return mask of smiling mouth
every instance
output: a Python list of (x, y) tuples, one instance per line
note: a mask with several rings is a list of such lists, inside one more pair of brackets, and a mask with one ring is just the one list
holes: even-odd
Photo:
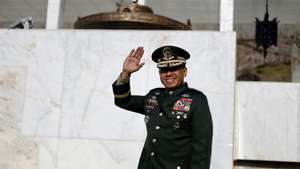
[(174, 82), (176, 80), (172, 78), (173, 79), (166, 79), (167, 82)]

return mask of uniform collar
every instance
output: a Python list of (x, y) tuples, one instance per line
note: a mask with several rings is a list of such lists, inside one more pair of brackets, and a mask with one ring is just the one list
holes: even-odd
[(188, 88), (188, 84), (185, 82), (175, 90), (173, 91), (167, 91), (166, 89), (166, 93), (169, 95), (176, 95), (181, 94), (184, 90)]
[(188, 84), (185, 82), (170, 95), (166, 93), (162, 95), (157, 99), (159, 99), (159, 103), (162, 109), (167, 108), (167, 106), (172, 104), (176, 102), (188, 88)]

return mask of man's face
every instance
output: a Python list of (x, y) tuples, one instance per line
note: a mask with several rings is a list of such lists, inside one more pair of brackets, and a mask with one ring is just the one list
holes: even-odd
[(165, 87), (166, 89), (171, 90), (178, 88), (184, 81), (184, 79), (187, 73), (187, 69), (185, 68), (180, 68), (176, 70), (169, 70), (159, 71), (160, 77), (160, 79), (162, 83)]

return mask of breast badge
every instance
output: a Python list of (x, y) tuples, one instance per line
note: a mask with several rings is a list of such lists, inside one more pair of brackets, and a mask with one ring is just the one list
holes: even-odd
[(184, 111), (186, 112), (190, 110), (191, 105), (192, 101), (192, 99), (188, 98), (181, 98), (177, 101), (176, 102), (173, 107), (173, 110)]

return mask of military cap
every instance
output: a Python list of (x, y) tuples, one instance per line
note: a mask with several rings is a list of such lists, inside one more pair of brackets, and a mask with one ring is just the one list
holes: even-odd
[(170, 69), (174, 68), (185, 67), (186, 61), (188, 58), (189, 60), (190, 55), (187, 51), (179, 47), (175, 46), (164, 46), (157, 48), (152, 54), (152, 60), (157, 63), (157, 67), (160, 69)]

